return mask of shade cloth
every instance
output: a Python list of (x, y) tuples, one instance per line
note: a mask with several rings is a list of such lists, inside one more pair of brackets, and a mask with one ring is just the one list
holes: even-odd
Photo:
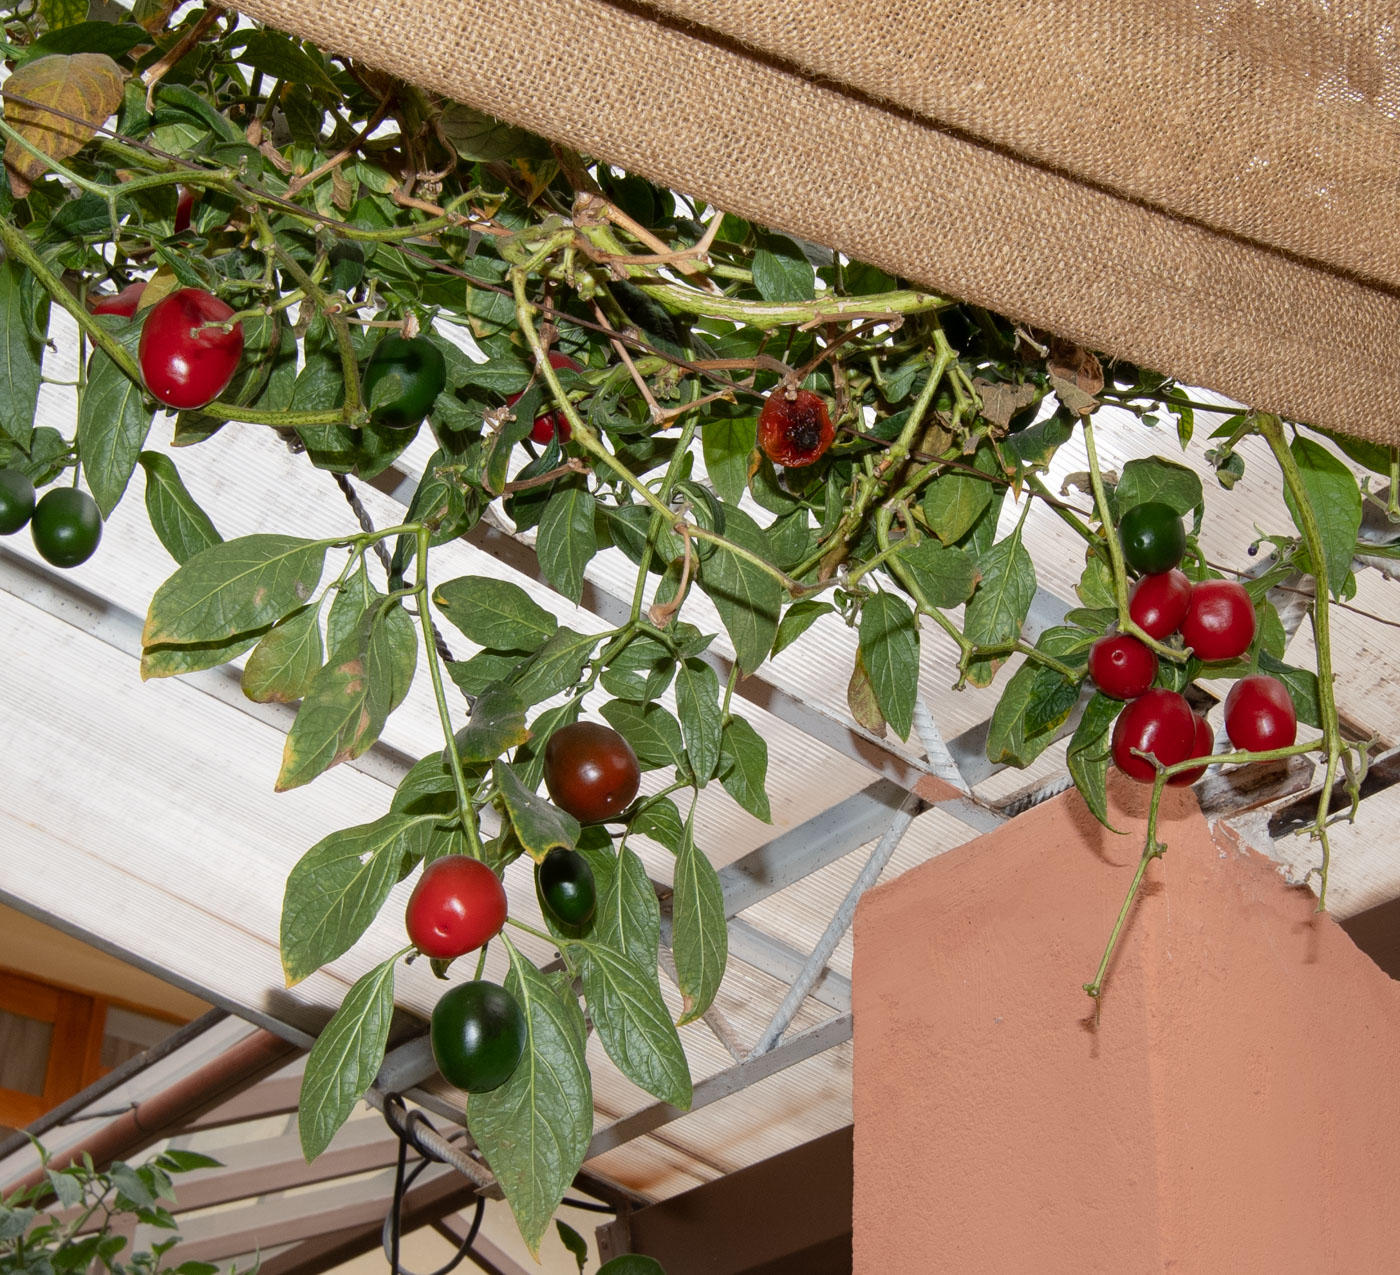
[(768, 226), (799, 235), (1014, 319), (1284, 415), (1394, 444), (1400, 441), (1400, 17), (1393, 4), (1292, 0), (1066, 0), (1041, 6), (1013, 0), (557, 0), (375, 0), (238, 0), (249, 15)]

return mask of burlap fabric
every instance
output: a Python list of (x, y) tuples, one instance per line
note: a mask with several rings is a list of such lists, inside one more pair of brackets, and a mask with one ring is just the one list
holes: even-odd
[(1014, 318), (1274, 411), (1386, 442), (1400, 443), (1400, 20), (1393, 2), (1333, 6), (1299, 0), (1074, 0), (1038, 7), (1008, 0), (657, 0), (650, 6), (595, 0), (394, 0), (342, 5), (322, 0), (239, 0), (250, 15), (770, 226), (793, 232)]

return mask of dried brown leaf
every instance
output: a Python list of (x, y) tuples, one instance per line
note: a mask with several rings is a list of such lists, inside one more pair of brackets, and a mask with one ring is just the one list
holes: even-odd
[[(92, 52), (69, 55), (55, 54), (36, 59), (15, 71), (4, 86), (7, 122), (28, 142), (49, 157), (60, 161), (76, 153), (123, 102), (124, 74), (110, 57)], [(46, 169), (44, 162), (11, 139), (6, 145), (4, 156), (14, 196), (23, 198)]]
[(1099, 406), (1096, 397), (1104, 387), (1104, 376), (1101, 364), (1093, 352), (1068, 342), (1053, 340), (1047, 366), (1053, 390), (1064, 406), (1076, 415), (1087, 415)]
[(984, 378), (975, 378), (972, 385), (978, 394), (982, 404), (981, 415), (994, 424), (1003, 428), (1009, 425), (1012, 417), (1035, 401), (1037, 396), (1036, 386), (1028, 384), (1013, 384), (989, 381)]

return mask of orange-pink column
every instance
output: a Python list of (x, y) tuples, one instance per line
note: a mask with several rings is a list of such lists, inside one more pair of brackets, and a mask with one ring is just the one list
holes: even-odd
[(854, 975), (855, 1269), (858, 1275), (1171, 1272), (1175, 1275), (1377, 1275), (1400, 1271), (1400, 987), (1361, 953), (1304, 889), (1286, 886), (1271, 861), (1212, 834), (1188, 792), (1169, 791), (1158, 830), (1169, 852), (1153, 866), (1112, 965), (1098, 1022), (1082, 986), (1094, 971), (1141, 849), (1146, 790), (1125, 782), (1111, 785), (1112, 818), (1125, 837), (1105, 831), (1071, 792), (869, 894), (856, 914)]

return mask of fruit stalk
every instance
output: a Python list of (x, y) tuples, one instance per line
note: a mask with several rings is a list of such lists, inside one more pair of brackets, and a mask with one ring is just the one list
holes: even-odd
[(468, 853), (476, 859), (484, 860), (485, 854), (455, 740), (455, 736), (447, 703), (431, 620), (427, 565), (431, 531), (426, 525), (416, 526), (418, 569), (418, 577), (413, 593), (417, 601), (418, 617), (427, 654), (427, 662), (458, 800), (459, 814), (468, 846)]
[(1121, 546), (1118, 541), (1108, 504), (1099, 464), (1092, 426), (1088, 416), (1081, 418), (1091, 481), (1096, 507), (1109, 554), (1120, 630), (1137, 638), (1160, 656), (1182, 664), (1191, 656), (1189, 650), (1178, 650), (1159, 641), (1143, 630), (1132, 620), (1129, 609), (1126, 569)]

